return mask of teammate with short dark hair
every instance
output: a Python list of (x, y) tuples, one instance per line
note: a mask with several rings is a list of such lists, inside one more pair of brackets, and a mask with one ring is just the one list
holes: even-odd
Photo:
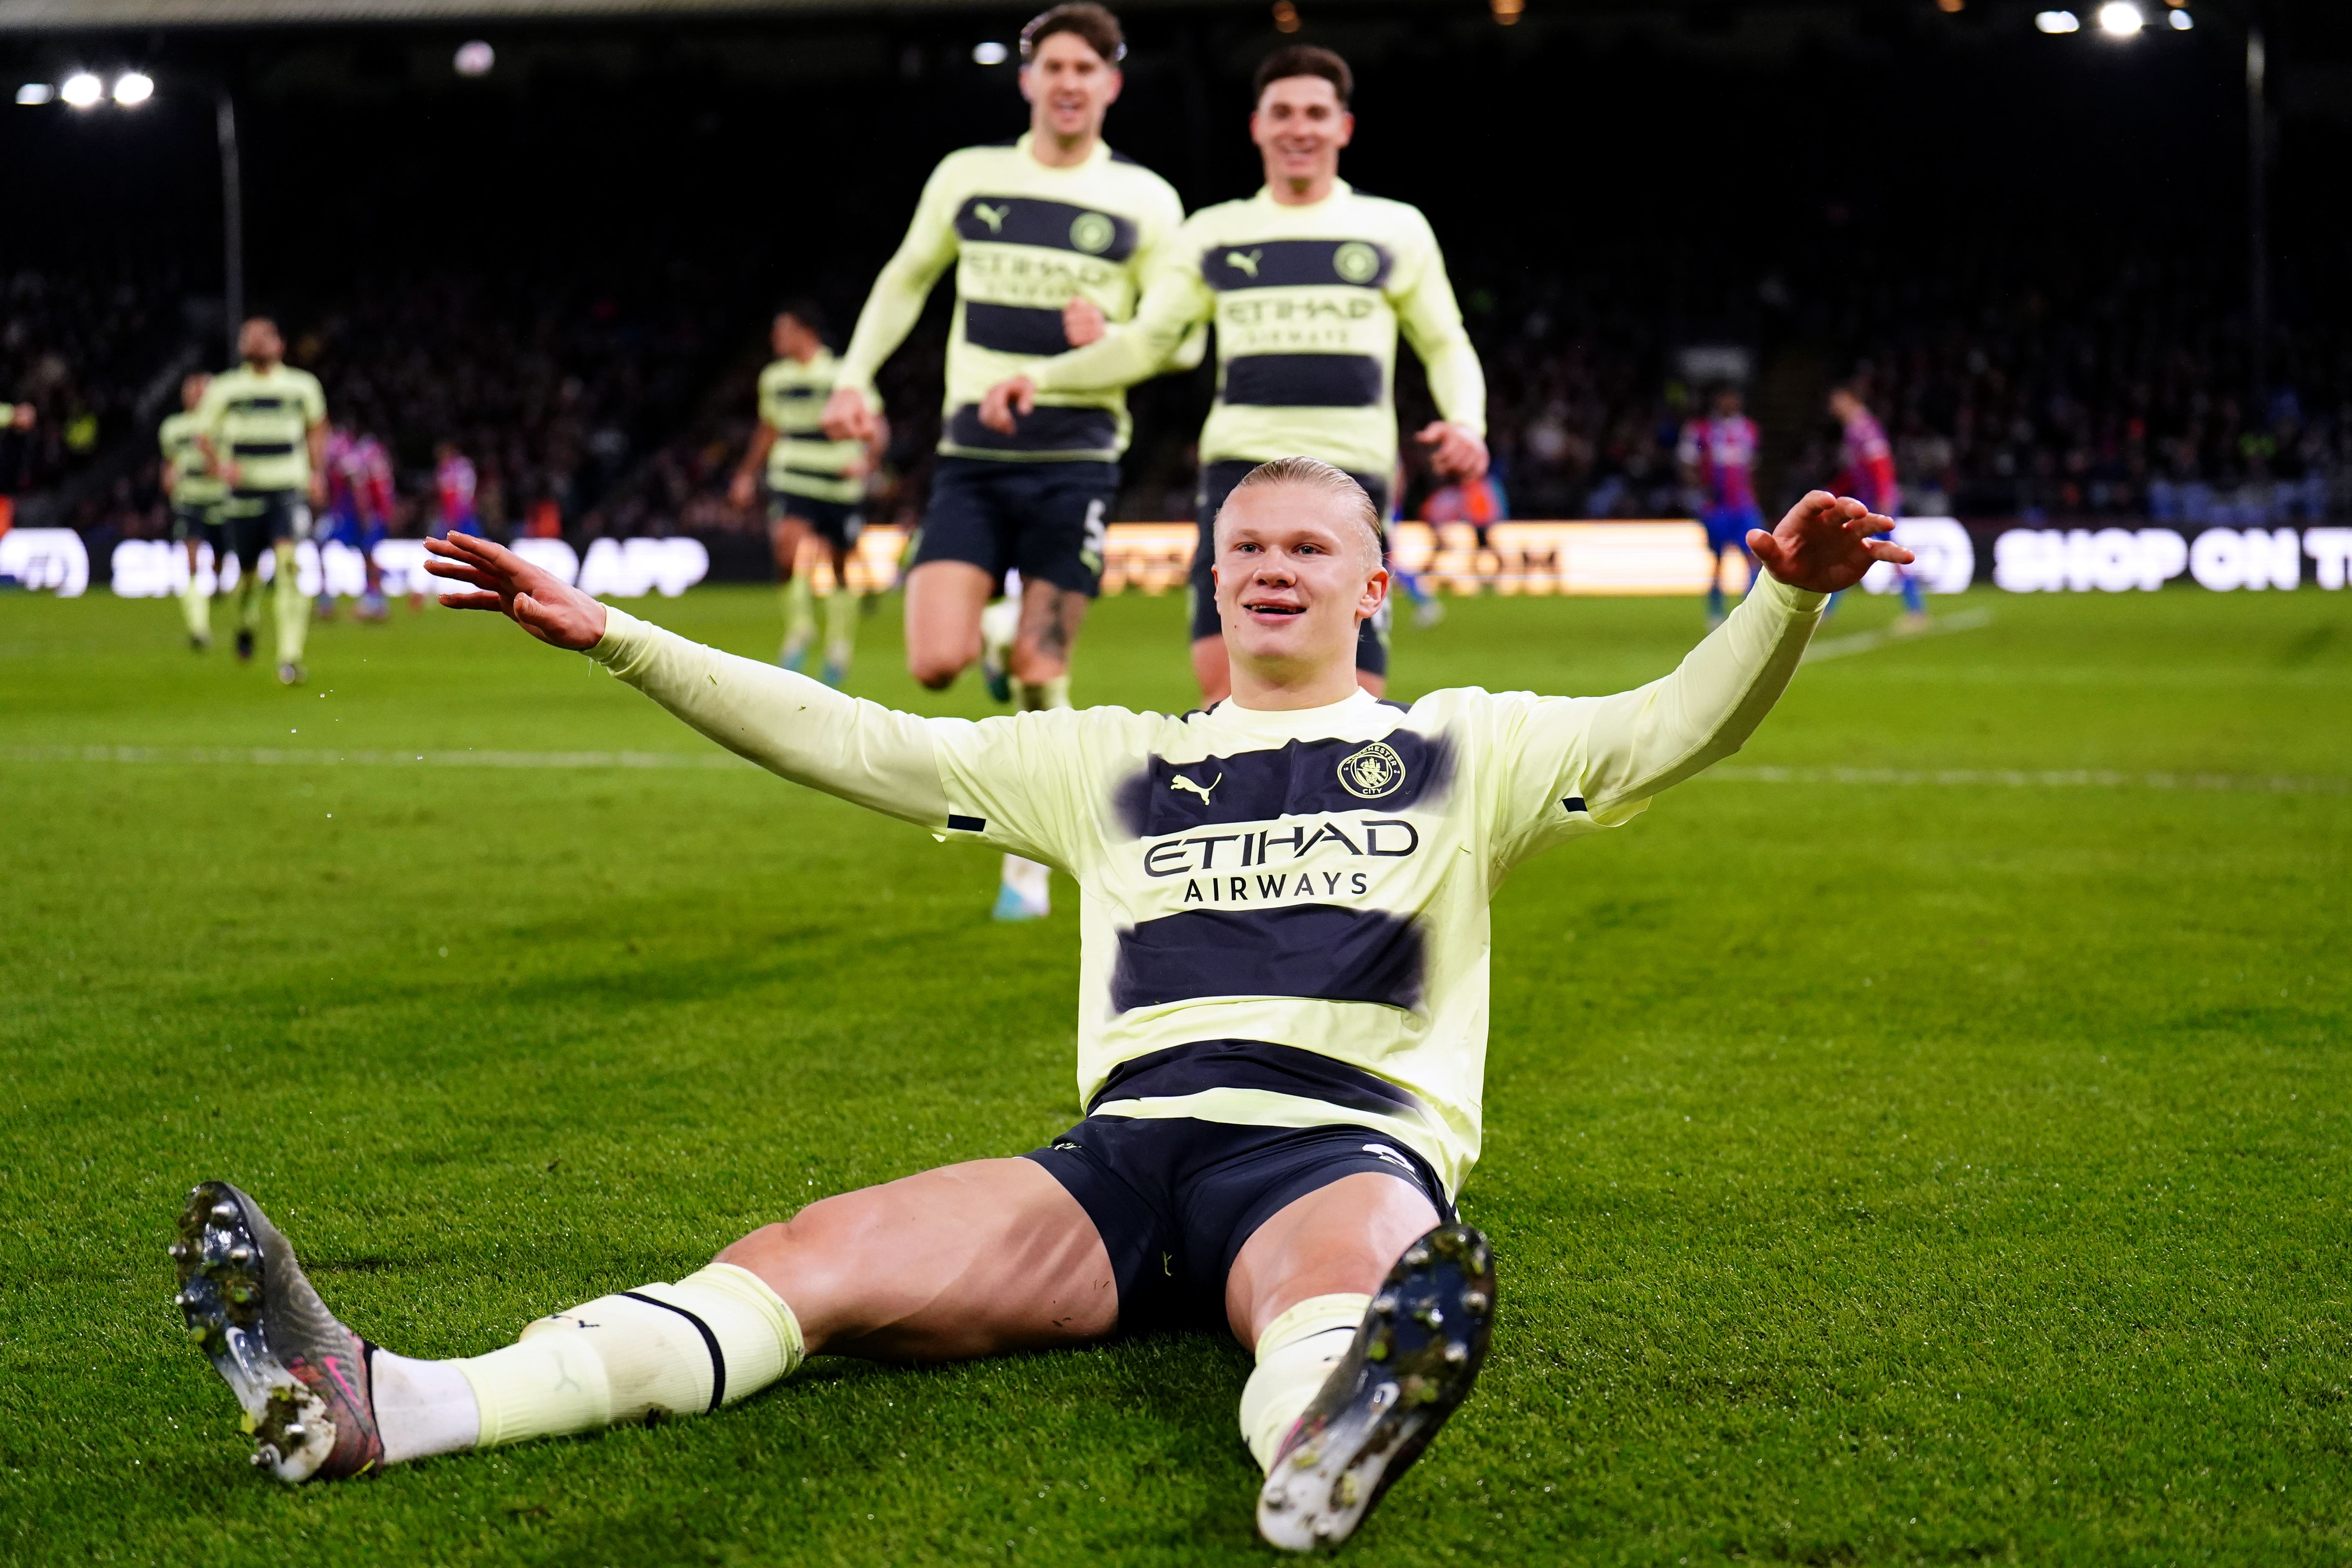
[[(1181, 202), (1167, 182), (1104, 144), (1101, 125), (1121, 89), (1125, 44), (1117, 19), (1098, 4), (1057, 4), (1022, 31), (1020, 88), (1031, 105), (1031, 130), (1011, 144), (952, 152), (930, 175), (902, 245), (877, 278), (839, 365), (824, 426), (836, 439), (874, 439), (873, 375), (915, 324), (936, 278), (952, 263), (955, 287), (939, 462), (905, 592), (908, 669), (927, 688), (943, 689), (982, 654), (982, 612), (1014, 570), (1022, 581), (1019, 615), (1006, 660), (1022, 709), (1067, 706), (1069, 655), (1100, 577), (1107, 529), (1130, 425), (1121, 392), (1110, 387), (1052, 397), (1011, 432), (983, 425), (978, 405), (992, 384), (1070, 346), (1070, 312), (1124, 321), (1182, 218)], [(1049, 912), (1047, 872), (1015, 858), (1005, 862), (997, 918), (1033, 918)]]
[(172, 538), (184, 547), (189, 576), (179, 596), (192, 648), (201, 653), (211, 647), (210, 603), (215, 590), (202, 584), (200, 548), (209, 551), (216, 581), (229, 556), (219, 510), (227, 495), (226, 487), (210, 467), (198, 439), (198, 409), (211, 377), (202, 372), (184, 376), (181, 388), (183, 408), (162, 421), (158, 438), (163, 458), (163, 486), (171, 511)]
[[(1215, 400), (1199, 439), (1201, 472), (1191, 596), (1193, 661), (1204, 700), (1216, 701), (1229, 690), (1211, 574), (1213, 523), (1232, 487), (1258, 463), (1294, 452), (1318, 458), (1352, 474), (1385, 518), (1398, 444), (1392, 384), (1399, 330), (1420, 355), (1442, 417), (1417, 434), (1439, 475), (1473, 481), (1486, 470), (1485, 383), (1429, 224), (1414, 206), (1359, 194), (1338, 177), (1340, 153), (1352, 139), (1352, 72), (1333, 51), (1304, 44), (1279, 48), (1260, 64), (1249, 131), (1262, 155), (1265, 184), (1255, 196), (1203, 208), (1188, 218), (1129, 327), (1108, 333), (1087, 331), (1087, 345), (1024, 369), (992, 388), (982, 416), (997, 428), (1014, 428), (1038, 402), (1132, 383), (1160, 373), (1188, 334), (1213, 320), (1220, 363)], [(1357, 667), (1366, 689), (1379, 694), (1387, 677), (1387, 610), (1365, 625)]]
[(1738, 549), (1753, 578), (1757, 562), (1746, 552), (1746, 533), (1763, 524), (1754, 489), (1754, 469), (1759, 445), (1758, 427), (1743, 412), (1743, 398), (1738, 385), (1727, 383), (1713, 393), (1709, 415), (1685, 423), (1678, 443), (1677, 459), (1686, 483), (1697, 492), (1709, 550), (1710, 572), (1706, 595), (1708, 624), (1721, 621), (1725, 601), (1720, 581), (1723, 554)]
[(1256, 1518), (1267, 1540), (1297, 1550), (1344, 1539), (1471, 1390), (1493, 1323), (1496, 1281), (1488, 1246), (1452, 1209), (1480, 1150), (1493, 896), (1515, 866), (1541, 851), (1635, 817), (1654, 795), (1739, 748), (1796, 670), (1825, 593), (1902, 552), (1864, 536), (1886, 521), (1818, 491), (1751, 542), (1774, 574), (1669, 675), (1634, 692), (1582, 700), (1453, 689), (1404, 706), (1376, 700), (1355, 682), (1357, 629), (1387, 595), (1378, 518), (1362, 489), (1329, 464), (1293, 457), (1244, 475), (1215, 521), (1213, 582), (1234, 695), (1181, 718), (1109, 708), (1030, 711), (974, 721), (898, 713), (768, 665), (716, 652), (604, 605), (491, 542), (458, 536), (427, 544), (452, 607), (502, 611), (541, 641), (583, 652), (701, 732), (778, 773), (953, 839), (992, 844), (1062, 866), (1084, 887), (1076, 1035), (1083, 1120), (1027, 1157), (975, 1160), (824, 1200), (742, 1238), (688, 1278), (609, 1294), (532, 1324), (515, 1345), (461, 1361), (413, 1361), (372, 1346), (330, 1314), (251, 1197), (220, 1182), (194, 1192), (173, 1247), (187, 1326), (244, 1405), (264, 1463), (287, 1480), (342, 1476), (427, 1455), (706, 1409), (745, 1397), (820, 1352), (923, 1362), (1084, 1343), (1161, 1326), (1231, 1331), (1256, 1359), (1240, 1398), (1240, 1432), (1266, 1473)]
[(861, 529), (865, 479), (883, 444), (878, 431), (872, 441), (834, 440), (823, 429), (823, 413), (837, 379), (837, 361), (824, 340), (825, 315), (814, 301), (803, 299), (789, 301), (772, 322), (772, 346), (777, 358), (761, 372), (757, 384), (758, 422), (730, 489), (731, 503), (743, 510), (754, 503), (758, 480), (764, 467), (772, 548), (785, 601), (787, 626), (778, 661), (784, 668), (801, 671), (816, 634), (811, 574), (798, 572), (799, 554), (811, 538), (821, 541), (831, 559), (833, 586), (828, 597), (822, 678), (827, 685), (840, 686), (854, 653), (860, 597), (849, 576), (849, 563)]
[(196, 437), (209, 468), (229, 486), (222, 514), (228, 544), (239, 562), (237, 657), (249, 660), (259, 615), (259, 564), (264, 552), (274, 553), (278, 679), (290, 686), (305, 678), (301, 661), (312, 607), (299, 588), (296, 545), (310, 536), (313, 504), (323, 504), (328, 408), (316, 376), (283, 363), (284, 342), (274, 321), (257, 316), (243, 322), (239, 336), (240, 366), (213, 378), (198, 408)]

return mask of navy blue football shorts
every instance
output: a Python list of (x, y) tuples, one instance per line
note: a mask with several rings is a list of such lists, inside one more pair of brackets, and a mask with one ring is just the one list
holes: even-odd
[[(1118, 1331), (1121, 1335), (1169, 1329), (1223, 1329), (1225, 1284), (1234, 1258), (1258, 1227), (1292, 1202), (1349, 1175), (1373, 1172), (1403, 1180), (1425, 1194), (1443, 1223), (1457, 1217), (1451, 1198), (1427, 1162), (1390, 1134), (1344, 1122), (1297, 1129), (1239, 1125), (1182, 1118), (1136, 1118), (1091, 1114), (1049, 1144), (1024, 1156), (1043, 1165), (1085, 1208), (1108, 1248), (1118, 1292)], [(1192, 1083), (1220, 1052), (1263, 1064), (1274, 1058), (1303, 1058), (1308, 1077), (1370, 1078), (1311, 1053), (1254, 1042), (1202, 1042), (1143, 1059), (1178, 1058), (1139, 1073), (1116, 1075), (1094, 1103), (1169, 1092), (1177, 1082), (1155, 1083), (1162, 1076)]]
[(1109, 510), (1119, 487), (1119, 469), (1115, 463), (1090, 460), (1052, 461), (984, 459), (949, 456), (939, 460), (912, 566), (941, 559), (976, 564), (1001, 584), (1008, 570), (1018, 570), (1024, 582), (1043, 582), (1091, 597), (1098, 595)]

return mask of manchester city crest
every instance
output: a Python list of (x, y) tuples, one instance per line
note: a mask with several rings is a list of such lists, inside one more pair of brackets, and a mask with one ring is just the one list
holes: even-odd
[(1116, 228), (1112, 219), (1105, 215), (1095, 212), (1084, 212), (1072, 222), (1070, 237), (1074, 247), (1089, 254), (1098, 254), (1108, 249), (1116, 238)]
[(1344, 282), (1360, 285), (1369, 283), (1380, 271), (1381, 257), (1373, 246), (1359, 241), (1349, 241), (1338, 247), (1333, 257), (1334, 270)]
[(1342, 760), (1338, 766), (1337, 776), (1343, 788), (1360, 798), (1379, 799), (1393, 794), (1405, 781), (1406, 770), (1402, 760), (1396, 751), (1383, 742), (1372, 742)]

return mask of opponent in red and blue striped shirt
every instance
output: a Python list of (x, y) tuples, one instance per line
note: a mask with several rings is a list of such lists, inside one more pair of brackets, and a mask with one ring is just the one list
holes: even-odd
[(1753, 474), (1759, 441), (1758, 427), (1744, 413), (1742, 393), (1727, 384), (1714, 394), (1712, 416), (1685, 423), (1676, 453), (1686, 482), (1701, 493), (1700, 518), (1706, 530), (1712, 566), (1707, 593), (1708, 624), (1719, 623), (1725, 613), (1720, 580), (1720, 561), (1725, 552), (1736, 547), (1744, 554), (1752, 581), (1757, 563), (1747, 546), (1747, 531), (1764, 526), (1755, 494)]
[[(1851, 385), (1841, 385), (1832, 391), (1829, 401), (1830, 411), (1842, 426), (1841, 468), (1831, 487), (1835, 493), (1862, 500), (1873, 512), (1891, 518), (1899, 517), (1900, 494), (1891, 447), (1881, 426)], [(1898, 564), (1897, 573), (1907, 623), (1916, 626), (1927, 619), (1922, 593), (1913, 574)]]

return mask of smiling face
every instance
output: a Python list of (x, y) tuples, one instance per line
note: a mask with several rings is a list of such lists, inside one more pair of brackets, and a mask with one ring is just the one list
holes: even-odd
[(1302, 674), (1334, 667), (1352, 670), (1360, 621), (1378, 612), (1388, 594), (1389, 574), (1381, 566), (1379, 546), (1355, 497), (1315, 485), (1265, 484), (1234, 490), (1215, 520), (1215, 592), (1228, 654), (1234, 665), (1291, 684)]
[(1262, 153), (1267, 184), (1302, 189), (1318, 187), (1335, 180), (1340, 152), (1352, 139), (1353, 119), (1342, 104), (1335, 84), (1320, 76), (1294, 76), (1268, 82), (1251, 118), (1251, 137)]
[(1037, 134), (1066, 142), (1081, 141), (1099, 136), (1108, 109), (1119, 94), (1122, 75), (1075, 31), (1053, 32), (1035, 46), (1033, 58), (1020, 70), (1020, 89), (1032, 106), (1032, 130)]

